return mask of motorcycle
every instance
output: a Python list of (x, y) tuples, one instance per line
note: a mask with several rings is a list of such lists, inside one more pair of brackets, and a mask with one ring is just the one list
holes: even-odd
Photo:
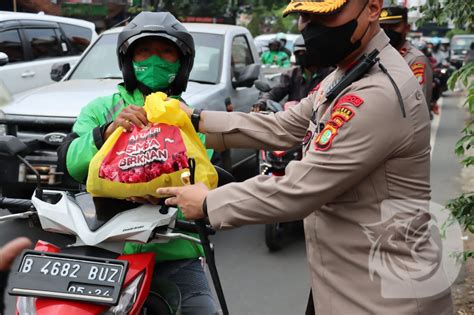
[[(259, 172), (261, 175), (276, 176), (284, 176), (286, 166), (293, 160), (302, 160), (302, 146), (298, 146), (285, 151), (275, 150), (260, 150), (258, 153)], [(296, 222), (274, 223), (265, 225), (265, 241), (267, 248), (271, 251), (277, 251), (283, 248), (285, 241), (285, 236), (290, 232), (301, 230), (302, 224), (301, 220)], [(280, 111), (285, 111), (300, 102), (292, 101), (286, 102), (282, 107), (280, 103), (270, 100), (266, 100), (266, 111), (260, 113), (276, 113)], [(270, 86), (266, 82), (258, 81), (255, 84), (257, 88), (262, 92), (267, 92), (271, 90)]]
[[(189, 222), (176, 219), (178, 208), (134, 203), (126, 201), (106, 198), (93, 198), (87, 193), (74, 194), (64, 191), (42, 190), (40, 176), (36, 171), (37, 187), (31, 200), (0, 197), (0, 208), (7, 208), (13, 214), (0, 217), (0, 222), (17, 219), (27, 219), (46, 231), (75, 236), (75, 243), (63, 248), (39, 240), (33, 250), (25, 250), (16, 261), (10, 273), (7, 291), (10, 295), (17, 296), (17, 315), (85, 314), (90, 315), (103, 314), (107, 315), (144, 314), (180, 314), (180, 295), (178, 287), (171, 283), (163, 283), (159, 288), (151, 287), (155, 257), (155, 253), (121, 254), (125, 242), (152, 243), (167, 242), (174, 239), (185, 239), (203, 246), (206, 259), (223, 314), (229, 314), (215, 263), (213, 249), (208, 237), (216, 232), (202, 221)], [(26, 145), (14, 136), (1, 136), (0, 141), (0, 154), (17, 157), (34, 170), (22, 156), (27, 149)], [(232, 181), (232, 175), (217, 167), (220, 186)], [(194, 179), (194, 163), (190, 163), (190, 180), (192, 185)], [(186, 234), (197, 233), (199, 238)]]

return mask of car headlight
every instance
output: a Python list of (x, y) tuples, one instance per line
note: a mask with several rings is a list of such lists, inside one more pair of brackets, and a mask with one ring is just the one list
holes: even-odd
[(36, 315), (36, 298), (32, 297), (20, 296), (17, 300), (17, 306), (18, 314), (21, 315)]
[[(0, 124), (0, 136), (5, 136), (6, 134), (6, 125), (4, 124)], [(1, 110), (0, 111), (0, 120), (5, 119), (6, 117), (5, 113)]]
[(143, 273), (138, 276), (135, 279), (132, 283), (123, 290), (120, 296), (119, 301), (117, 305), (110, 308), (104, 313), (104, 315), (128, 315), (133, 306), (136, 300), (141, 282), (144, 274)]

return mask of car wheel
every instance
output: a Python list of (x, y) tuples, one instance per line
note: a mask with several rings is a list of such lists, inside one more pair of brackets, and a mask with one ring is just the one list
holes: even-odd
[(265, 242), (270, 251), (276, 251), (280, 250), (283, 246), (283, 227), (281, 223), (276, 223), (272, 224), (266, 224), (265, 227)]

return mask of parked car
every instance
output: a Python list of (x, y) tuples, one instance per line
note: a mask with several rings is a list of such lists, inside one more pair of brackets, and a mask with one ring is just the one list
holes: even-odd
[(50, 72), (52, 64), (60, 62), (64, 63), (75, 64), (81, 54), (97, 36), (94, 24), (83, 20), (41, 14), (21, 13), (0, 11), (0, 78), (12, 94), (17, 93), (52, 83)]
[(456, 35), (452, 38), (450, 47), (451, 51), (450, 58), (450, 62), (455, 66), (459, 68), (463, 65), (464, 60), (470, 49), (470, 45), (474, 42), (474, 33), (469, 35)]
[[(26, 157), (42, 175), (44, 184), (60, 188), (70, 188), (73, 184), (80, 188), (77, 184), (65, 182), (61, 174), (56, 171), (57, 160), (56, 149), (63, 141), (83, 107), (96, 97), (108, 95), (116, 92), (116, 85), (122, 82), (122, 75), (117, 63), (116, 50), (117, 37), (122, 28), (118, 28), (102, 33), (89, 49), (84, 52), (77, 64), (60, 82), (20, 94), (10, 103), (0, 110), (0, 124), (6, 124), (7, 134), (16, 135), (36, 146), (35, 150)], [(258, 91), (253, 85), (254, 81), (262, 78), (259, 59), (251, 34), (246, 28), (228, 25), (198, 24), (184, 24), (195, 39), (196, 55), (188, 86), (183, 98), (188, 104), (200, 108), (214, 110), (226, 110), (226, 104), (230, 98), (234, 111), (250, 112), (251, 106), (258, 100)], [(2, 161), (0, 156), (0, 162), (2, 166), (0, 182), (4, 189), (4, 195), (9, 195), (9, 191), (32, 188), (35, 176), (26, 169), (25, 164)], [(234, 168), (254, 157), (255, 150), (232, 150), (230, 164)], [(57, 80), (59, 71), (52, 73)]]

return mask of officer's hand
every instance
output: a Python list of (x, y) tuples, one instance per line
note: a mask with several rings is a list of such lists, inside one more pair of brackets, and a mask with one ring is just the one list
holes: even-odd
[(262, 103), (257, 103), (253, 105), (252, 106), (251, 112), (256, 112), (265, 111), (266, 109), (266, 104)]
[(3, 246), (0, 250), (0, 271), (6, 271), (10, 269), (12, 263), (16, 256), (20, 254), (24, 249), (31, 247), (32, 243), (28, 238), (24, 237), (19, 237), (9, 242)]
[(143, 107), (132, 105), (128, 105), (130, 106), (125, 107), (115, 119), (108, 127), (106, 131), (104, 136), (105, 140), (119, 127), (123, 128), (127, 131), (132, 131), (134, 126), (141, 128), (145, 128), (148, 124), (146, 113)]
[(196, 183), (198, 184), (179, 187), (175, 187), (163, 188), (157, 189), (157, 193), (161, 195), (173, 196), (174, 197), (167, 198), (164, 202), (168, 205), (179, 206), (182, 212), (187, 220), (196, 220), (201, 219), (205, 217), (202, 206), (205, 199), (208, 193), (209, 189), (202, 183)]
[(193, 112), (193, 108), (189, 107), (189, 106), (182, 102), (180, 102), (180, 107), (188, 116), (190, 118)]

